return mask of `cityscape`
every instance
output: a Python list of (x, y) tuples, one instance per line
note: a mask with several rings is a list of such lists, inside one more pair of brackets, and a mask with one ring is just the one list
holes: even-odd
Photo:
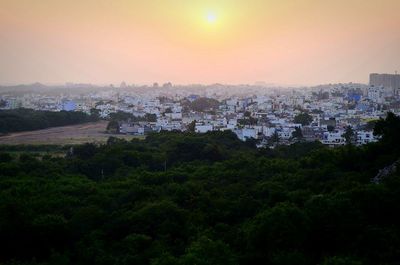
[(0, 265), (400, 265), (400, 72), (400, 0), (42, 0), (0, 0)]
[[(388, 111), (399, 114), (400, 108), (400, 74), (378, 74), (372, 73), (369, 84), (348, 83), (344, 84), (329, 84), (310, 87), (275, 87), (264, 84), (246, 85), (225, 85), (221, 84), (184, 86), (167, 83), (148, 86), (127, 85), (124, 81), (118, 86), (113, 85), (102, 87), (86, 84), (78, 84), (68, 83), (63, 86), (54, 87), (37, 84), (15, 87), (1, 87), (1, 109), (12, 109), (23, 108), (47, 111), (77, 111), (89, 114), (95, 109), (101, 119), (108, 120), (111, 127), (104, 128), (105, 132), (130, 135), (144, 135), (155, 132), (166, 131), (192, 131), (198, 133), (229, 130), (235, 133), (241, 141), (254, 140), (259, 147), (273, 147), (278, 144), (291, 144), (298, 141), (318, 141), (331, 147), (344, 145), (350, 141), (355, 144), (360, 145), (379, 140), (373, 133), (373, 121), (384, 118)], [(112, 114), (124, 112), (130, 115), (115, 119)], [(351, 131), (351, 138), (345, 138), (346, 129)]]

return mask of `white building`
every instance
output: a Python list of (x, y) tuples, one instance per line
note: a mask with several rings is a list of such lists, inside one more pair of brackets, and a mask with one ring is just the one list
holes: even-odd
[(196, 124), (195, 128), (195, 132), (198, 133), (205, 133), (209, 131), (213, 131), (213, 125), (209, 124), (204, 125), (202, 124)]
[(234, 132), (240, 140), (245, 141), (245, 140), (253, 138), (253, 139), (257, 139), (257, 130), (253, 128), (245, 128), (241, 129), (238, 129), (234, 130)]
[(342, 137), (343, 132), (341, 131), (335, 131), (333, 132), (324, 132), (322, 137), (321, 142), (326, 145), (333, 146), (345, 145), (346, 143), (346, 141), (344, 137)]
[(376, 142), (377, 140), (378, 139), (374, 136), (372, 131), (358, 131), (357, 134), (357, 144), (360, 145), (366, 144), (372, 142)]
[(383, 103), (384, 101), (384, 92), (385, 92), (383, 87), (369, 87), (367, 91), (367, 95), (368, 99), (372, 100), (374, 102), (379, 103)]

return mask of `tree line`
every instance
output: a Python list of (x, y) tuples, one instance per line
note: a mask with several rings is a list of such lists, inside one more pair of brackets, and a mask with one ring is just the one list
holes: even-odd
[(52, 127), (62, 126), (78, 124), (98, 120), (98, 114), (93, 112), (89, 115), (83, 112), (79, 112), (61, 111), (57, 112), (19, 108), (20, 109), (6, 110), (0, 110), (0, 134), (15, 132), (37, 130)]

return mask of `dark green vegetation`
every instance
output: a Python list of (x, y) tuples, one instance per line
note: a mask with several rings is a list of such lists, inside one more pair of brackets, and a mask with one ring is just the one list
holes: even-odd
[(98, 146), (89, 144), (78, 146), (64, 158), (47, 156), (36, 158), (28, 154), (15, 155), (2, 152), (0, 159), (0, 263), (9, 264), (128, 264), (177, 265), (273, 264), (277, 265), (308, 264), (336, 265), (341, 264), (397, 264), (400, 259), (400, 217), (398, 213), (400, 202), (400, 173), (396, 172), (386, 177), (378, 185), (370, 182), (378, 171), (399, 159), (400, 118), (390, 114), (387, 119), (378, 121), (375, 130), (383, 137), (380, 142), (358, 148), (350, 144), (342, 148), (328, 149), (317, 143), (304, 143), (279, 147), (273, 150), (255, 148), (251, 142), (241, 142), (230, 132), (217, 132), (200, 135), (189, 133), (163, 133), (149, 135), (145, 140), (128, 142), (111, 137), (106, 145)]
[(187, 100), (182, 101), (181, 104), (183, 105), (185, 113), (186, 112), (191, 111), (204, 112), (213, 111), (217, 110), (220, 104), (221, 103), (217, 100), (212, 98), (200, 97), (191, 102)]
[(307, 113), (304, 112), (299, 114), (294, 117), (294, 122), (297, 123), (304, 125), (302, 126), (309, 125), (313, 120), (312, 116)]
[(51, 127), (71, 125), (94, 121), (98, 120), (98, 116), (94, 113), (92, 115), (88, 115), (82, 112), (76, 112), (62, 111), (58, 112), (46, 111), (40, 111), (29, 109), (22, 109), (8, 110), (0, 110), (0, 134), (5, 133), (25, 131), (29, 131), (48, 128)]
[(246, 111), (244, 114), (244, 117), (242, 119), (238, 119), (238, 123), (243, 126), (248, 125), (256, 125), (258, 121), (258, 119), (253, 117), (252, 117), (250, 112)]

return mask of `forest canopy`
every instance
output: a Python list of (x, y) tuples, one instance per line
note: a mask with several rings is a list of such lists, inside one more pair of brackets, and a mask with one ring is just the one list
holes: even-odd
[[(294, 264), (304, 265), (319, 264), (325, 265), (338, 264), (396, 264), (400, 258), (400, 218), (397, 211), (400, 200), (400, 173), (393, 167), (400, 158), (399, 140), (400, 130), (400, 118), (390, 113), (387, 118), (377, 121), (375, 133), (381, 137), (381, 141), (358, 147), (351, 145), (333, 149), (327, 148), (319, 143), (298, 143), (273, 149), (258, 149), (250, 142), (241, 142), (232, 132), (211, 132), (204, 134), (169, 132), (151, 134), (144, 140), (126, 141), (112, 138), (104, 145), (87, 144), (75, 146), (67, 150), (65, 157), (53, 156), (51, 152), (39, 155), (28, 151), (8, 152), (5, 147), (0, 148), (0, 264), (129, 264), (170, 265), (269, 264), (277, 265)], [(381, 169), (386, 169), (385, 175), (376, 182), (371, 181)]]

